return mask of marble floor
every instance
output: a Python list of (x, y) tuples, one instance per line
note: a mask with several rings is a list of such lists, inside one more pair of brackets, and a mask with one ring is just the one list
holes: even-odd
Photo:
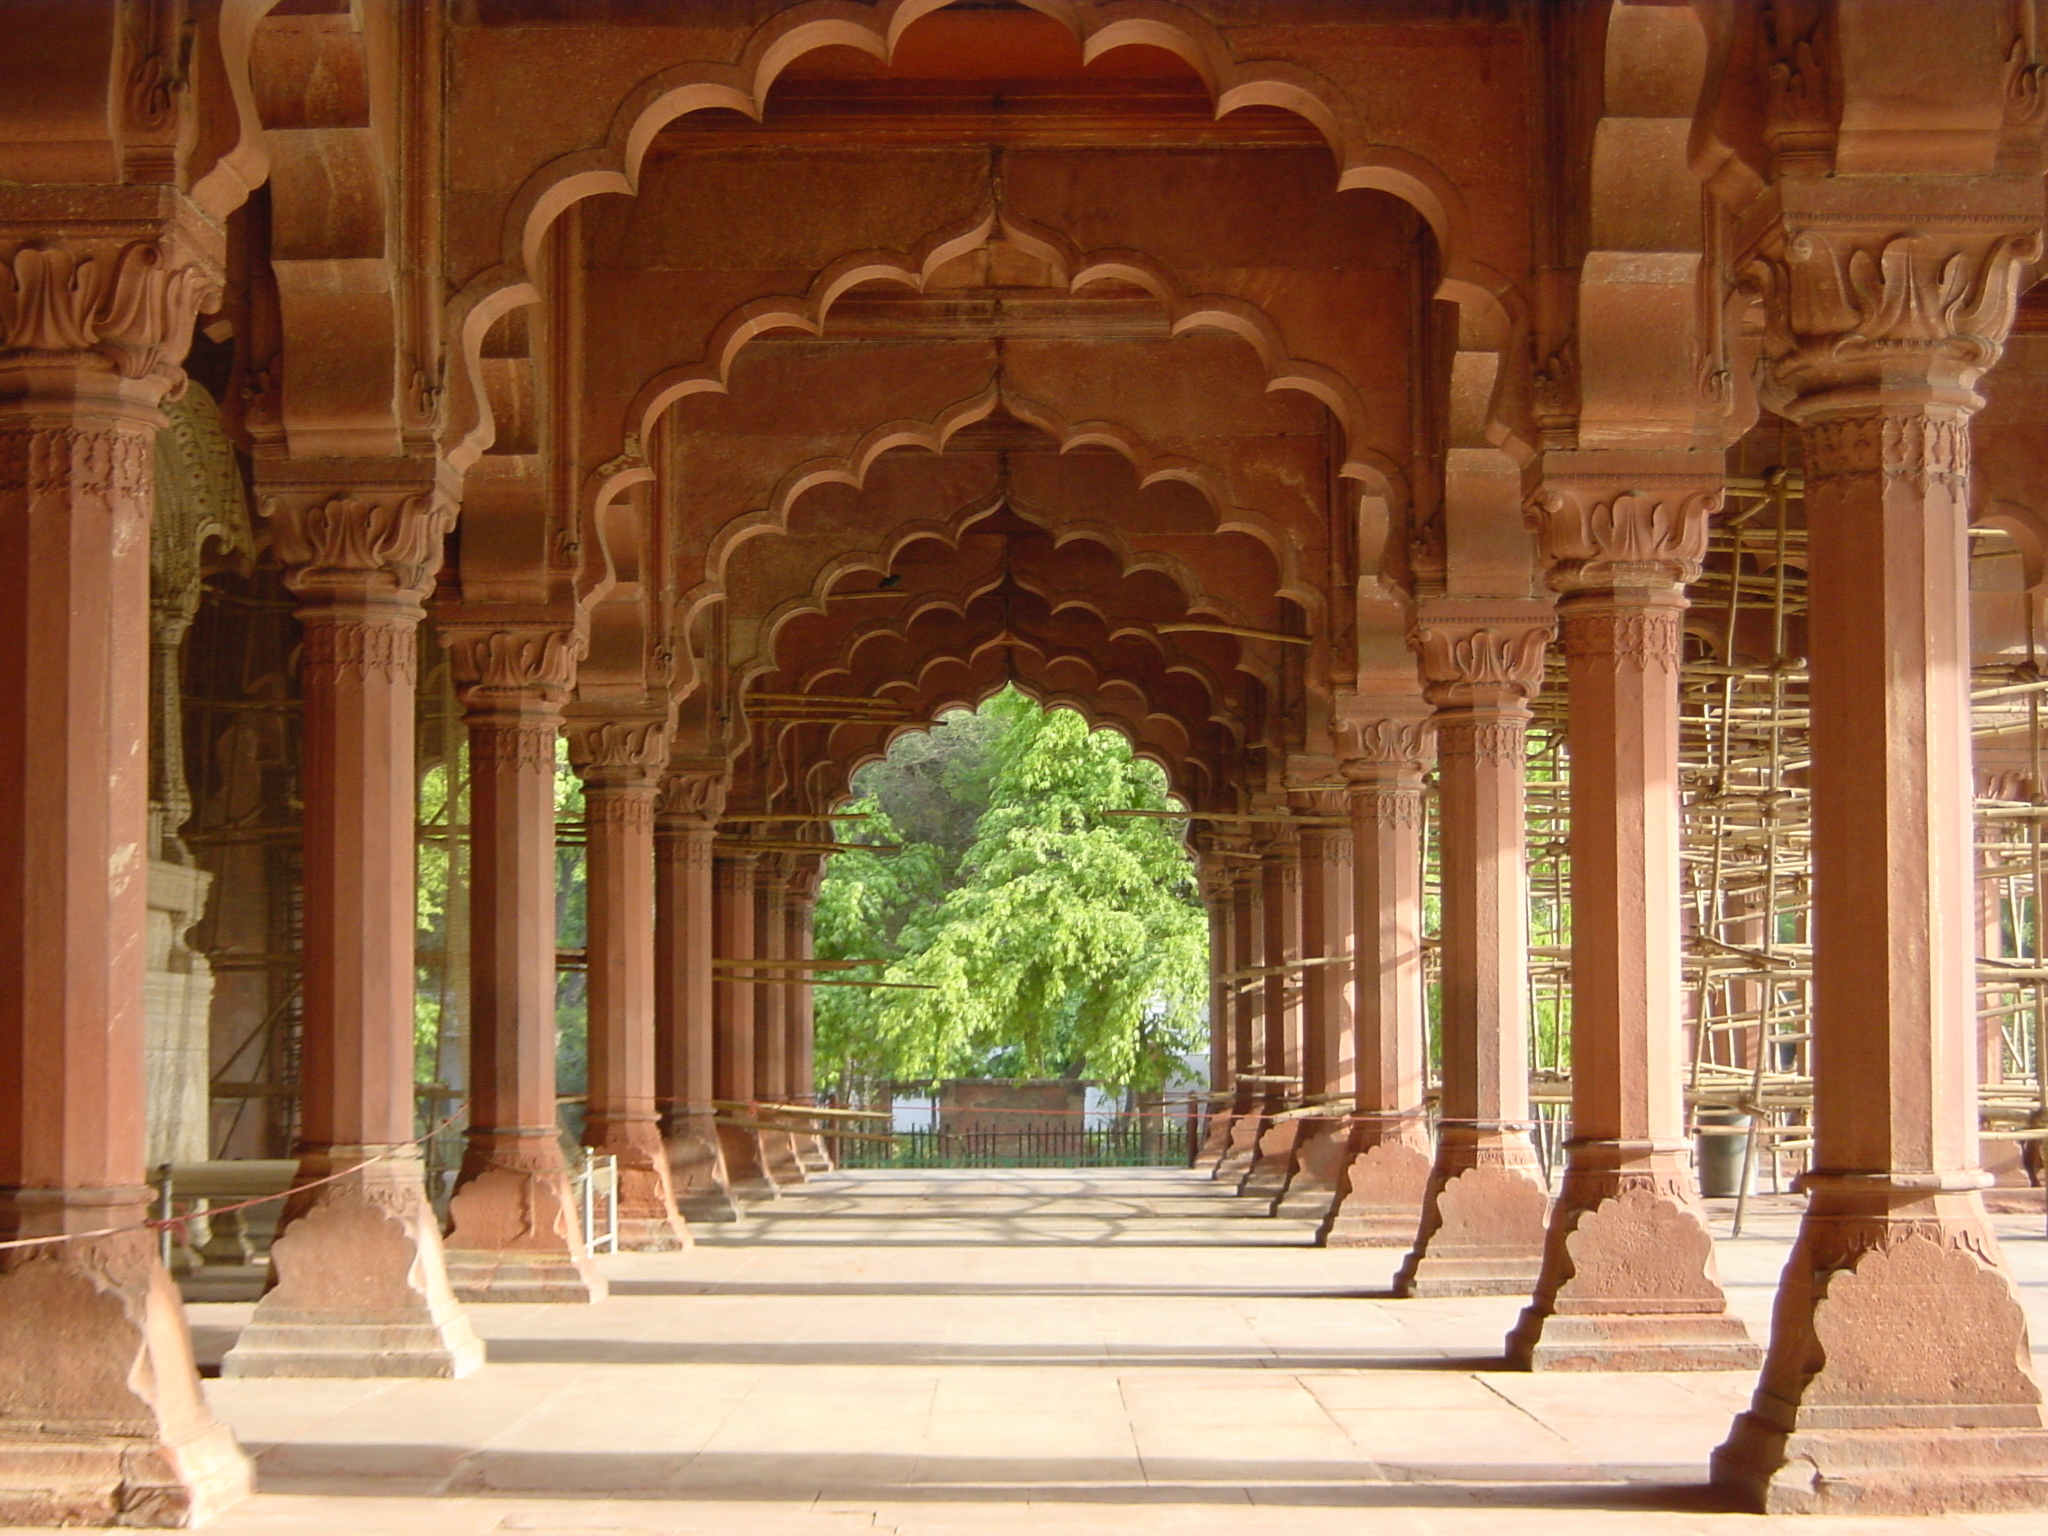
[[(1371, 1533), (1696, 1532), (1812, 1527), (1721, 1512), (1702, 1485), (1706, 1458), (1750, 1390), (1745, 1374), (1533, 1376), (1499, 1370), (1499, 1342), (1519, 1309), (1514, 1298), (1396, 1302), (1385, 1296), (1397, 1253), (1308, 1249), (1306, 1226), (1270, 1220), (1205, 1179), (1176, 1169), (1096, 1172), (866, 1173), (823, 1177), (736, 1227), (705, 1229), (691, 1252), (604, 1258), (615, 1294), (598, 1307), (476, 1307), (491, 1364), (465, 1381), (208, 1381), (208, 1394), (257, 1458), (260, 1493), (211, 1527), (225, 1536), (323, 1536), (371, 1532), (732, 1533), (742, 1536), (874, 1531), (936, 1536), (999, 1532)], [(1795, 1216), (1777, 1200), (1721, 1243), (1719, 1258), (1737, 1308), (1760, 1334)], [(2038, 1214), (1998, 1218), (2039, 1339), (2048, 1339), (2048, 1247)], [(2033, 1515), (1826, 1521), (1834, 1532), (2041, 1532)], [(219, 1359), (249, 1307), (207, 1302), (190, 1308), (202, 1359)]]

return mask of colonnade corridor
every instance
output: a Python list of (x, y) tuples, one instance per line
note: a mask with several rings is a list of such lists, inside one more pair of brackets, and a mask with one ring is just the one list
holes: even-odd
[[(1542, 1374), (1502, 1370), (1498, 1344), (1523, 1302), (1515, 1297), (1388, 1299), (1399, 1249), (1308, 1249), (1311, 1223), (1273, 1217), (1197, 1171), (1156, 1169), (868, 1171), (821, 1174), (738, 1224), (701, 1229), (691, 1250), (600, 1257), (612, 1294), (595, 1307), (496, 1305), (471, 1309), (492, 1366), (461, 1381), (210, 1379), (206, 1394), (256, 1460), (257, 1495), (211, 1527), (223, 1536), (263, 1533), (701, 1532), (1182, 1533), (1667, 1532), (1794, 1529), (1800, 1519), (1730, 1514), (1706, 1485), (1707, 1457), (1754, 1386), (1750, 1372)], [(1709, 1202), (1729, 1304), (1760, 1337), (1797, 1213), (1766, 1196), (1730, 1242), (1728, 1202)], [(1995, 1217), (2037, 1341), (2048, 1338), (2048, 1245), (2035, 1215)], [(2038, 1513), (1874, 1519), (1829, 1523), (1830, 1532), (2038, 1532)], [(201, 1361), (217, 1361), (250, 1308), (204, 1302), (190, 1308)]]

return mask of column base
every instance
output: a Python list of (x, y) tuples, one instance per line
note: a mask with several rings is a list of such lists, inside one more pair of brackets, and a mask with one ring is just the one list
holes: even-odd
[(798, 1150), (796, 1135), (790, 1131), (759, 1131), (762, 1150), (762, 1158), (779, 1187), (806, 1182), (807, 1174)]
[(1983, 1213), (1976, 1170), (1918, 1175), (1807, 1175), (1808, 1208), (1780, 1285), (1771, 1342), (1755, 1398), (1712, 1459), (1714, 1484), (1749, 1508), (1764, 1512), (1846, 1512), (1901, 1515), (2048, 1507), (2048, 1433), (2040, 1386), (2032, 1374), (2025, 1318)]
[(710, 1110), (670, 1114), (664, 1137), (672, 1189), (679, 1212), (687, 1223), (708, 1222), (727, 1223), (741, 1220), (741, 1210), (730, 1194), (729, 1181), (717, 1129)]
[(621, 1251), (646, 1252), (678, 1251), (694, 1244), (677, 1206), (671, 1186), (667, 1151), (652, 1114), (643, 1119), (593, 1116), (586, 1123), (586, 1145), (599, 1155), (617, 1157), (618, 1177), (617, 1211), (618, 1247)]
[(221, 1368), (226, 1377), (462, 1377), (483, 1364), (484, 1350), (450, 1287), (439, 1230), (425, 1196), (417, 1150), (376, 1146), (327, 1146), (301, 1155), (300, 1181), (341, 1176), (295, 1196), (288, 1204), (272, 1249), (272, 1284)]
[(608, 1296), (608, 1282), (595, 1268), (583, 1239), (566, 1168), (553, 1128), (529, 1131), (472, 1130), (450, 1208), (450, 1228), (444, 1240), (445, 1260), (454, 1294), (462, 1302), (596, 1302)]
[(1252, 1161), (1239, 1180), (1237, 1191), (1238, 1195), (1276, 1202), (1286, 1189), (1295, 1170), (1297, 1150), (1305, 1122), (1300, 1119), (1284, 1120), (1274, 1119), (1259, 1137)]
[(728, 1191), (734, 1199), (770, 1201), (780, 1198), (780, 1190), (767, 1164), (758, 1132), (746, 1127), (720, 1124), (716, 1130), (728, 1179)]
[(828, 1174), (835, 1171), (835, 1165), (822, 1136), (815, 1134), (803, 1134), (795, 1138), (799, 1163), (806, 1173)]
[(1321, 1221), (1326, 1220), (1347, 1164), (1352, 1133), (1348, 1120), (1340, 1119), (1305, 1119), (1297, 1135), (1292, 1172), (1284, 1189), (1274, 1198), (1271, 1213), (1276, 1217)]
[(1190, 1167), (1196, 1170), (1213, 1170), (1230, 1143), (1235, 1117), (1229, 1110), (1223, 1110), (1209, 1116), (1202, 1140), (1192, 1155)]
[(1355, 1132), (1350, 1160), (1318, 1236), (1319, 1245), (1334, 1248), (1366, 1247), (1411, 1248), (1416, 1244), (1432, 1166), (1431, 1154), (1420, 1141), (1393, 1137), (1377, 1126), (1363, 1125)]
[(1219, 1182), (1237, 1183), (1251, 1168), (1256, 1159), (1258, 1144), (1268, 1124), (1266, 1116), (1258, 1111), (1248, 1111), (1233, 1116), (1228, 1140), (1211, 1172), (1212, 1178)]
[(1431, 1174), (1416, 1242), (1393, 1281), (1395, 1296), (1418, 1298), (1454, 1296), (1526, 1294), (1533, 1290), (1541, 1271), (1549, 1202), (1536, 1171), (1533, 1151), (1519, 1134), (1480, 1143), (1452, 1139), (1448, 1134), (1440, 1137), (1438, 1157)]
[(1533, 1299), (1506, 1342), (1508, 1361), (1516, 1368), (1536, 1370), (1619, 1371), (1753, 1370), (1763, 1357), (1740, 1320), (1729, 1316), (1715, 1266), (1712, 1236), (1691, 1193), (1684, 1144), (1574, 1140), (1547, 1237), (1544, 1266)]
[[(183, 1310), (175, 1287), (156, 1259), (157, 1234), (141, 1230), (0, 1254), (0, 1416), (0, 1524), (181, 1527), (198, 1524), (238, 1503), (251, 1491), (252, 1469), (228, 1428), (214, 1417), (201, 1395)], [(0, 1196), (0, 1231), (12, 1239), (141, 1221), (148, 1191), (139, 1189), (47, 1192), (16, 1190)]]

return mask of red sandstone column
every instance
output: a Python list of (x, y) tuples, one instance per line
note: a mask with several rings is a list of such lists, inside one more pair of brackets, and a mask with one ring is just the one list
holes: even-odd
[(1198, 843), (1199, 879), (1209, 918), (1210, 1038), (1209, 1096), (1200, 1146), (1194, 1150), (1193, 1167), (1213, 1169), (1228, 1146), (1232, 1121), (1232, 1087), (1237, 1066), (1232, 1035), (1232, 984), (1227, 975), (1231, 966), (1234, 868), (1218, 851), (1216, 837), (1202, 833)]
[(690, 1238), (677, 1210), (655, 1102), (654, 997), (654, 816), (668, 749), (668, 728), (659, 720), (573, 720), (570, 733), (572, 763), (583, 780), (587, 836), (588, 1098), (584, 1143), (593, 1152), (618, 1157), (620, 1248), (637, 1251), (666, 1251), (689, 1245)]
[[(755, 986), (756, 1096), (765, 1103), (785, 1103), (789, 1097), (789, 1036), (794, 973), (778, 963), (787, 959), (789, 862), (783, 854), (768, 854), (758, 863), (755, 889), (757, 958), (770, 963), (759, 973)], [(778, 1185), (802, 1181), (804, 1177), (793, 1134), (782, 1130), (764, 1130), (757, 1133), (763, 1157)]]
[(657, 828), (656, 979), (655, 1001), (657, 1085), (673, 1189), (681, 1212), (690, 1221), (728, 1221), (736, 1218), (714, 1118), (712, 919), (713, 844), (727, 785), (723, 768), (672, 771), (665, 781)]
[[(1277, 1080), (1264, 1084), (1264, 1101), (1270, 1114), (1280, 1114), (1301, 1090), (1303, 1075), (1303, 999), (1301, 970), (1302, 876), (1299, 845), (1291, 827), (1283, 822), (1266, 846), (1259, 871), (1263, 899), (1264, 957), (1261, 967), (1271, 972), (1260, 979), (1263, 1002), (1264, 1075)], [(1290, 1178), (1303, 1125), (1300, 1118), (1272, 1119), (1260, 1135), (1253, 1161), (1239, 1182), (1238, 1193), (1277, 1200)]]
[[(715, 959), (729, 963), (714, 970), (714, 1079), (718, 1101), (735, 1106), (729, 1113), (754, 1119), (750, 1106), (758, 1096), (756, 1073), (756, 993), (751, 972), (729, 962), (751, 962), (756, 958), (755, 893), (757, 854), (725, 849), (715, 853), (713, 881), (713, 943)], [(756, 1132), (745, 1126), (720, 1123), (717, 1132), (733, 1194), (754, 1198), (773, 1198), (778, 1191), (763, 1162)]]
[(472, 1009), (467, 1133), (463, 1164), (450, 1205), (448, 1268), (458, 1296), (471, 1301), (596, 1301), (607, 1295), (607, 1284), (591, 1262), (569, 1183), (556, 1117), (556, 968), (555, 769), (563, 703), (573, 685), (581, 638), (558, 627), (501, 627), (454, 618), (443, 625), (466, 712), (470, 768)]
[[(1326, 819), (1302, 821), (1297, 828), (1301, 875), (1301, 917), (1302, 1066), (1304, 1096), (1351, 1095), (1355, 1092), (1353, 1040), (1353, 849), (1342, 790), (1318, 789), (1293, 792), (1289, 804), (1299, 815)], [(1327, 1216), (1349, 1162), (1352, 1123), (1343, 1104), (1335, 1104), (1332, 1117), (1306, 1119), (1297, 1140), (1294, 1171), (1274, 1213), (1322, 1219)]]
[(481, 1363), (483, 1353), (449, 1286), (437, 1220), (426, 1198), (414, 1119), (415, 766), (413, 746), (417, 627), (455, 511), (447, 472), (431, 464), (297, 461), (264, 469), (270, 530), (303, 626), (304, 943), (300, 1173), (304, 1179), (333, 1179), (287, 1201), (272, 1254), (272, 1284), (223, 1367), (234, 1376), (462, 1375)]
[(1527, 947), (1524, 785), (1528, 700), (1540, 686), (1550, 614), (1534, 603), (1436, 600), (1419, 619), (1414, 637), (1436, 733), (1440, 768), (1442, 923), (1442, 1108), (1437, 1149), (1417, 1240), (1395, 1280), (1396, 1294), (1408, 1296), (1526, 1293), (1534, 1286), (1542, 1254), (1548, 1205), (1528, 1132)]
[(1321, 1237), (1326, 1246), (1408, 1247), (1415, 1242), (1432, 1164), (1424, 1102), (1426, 1026), (1422, 937), (1424, 789), (1421, 782), (1432, 750), (1427, 722), (1411, 715), (1375, 718), (1346, 727), (1344, 764), (1353, 853), (1353, 916), (1356, 932), (1354, 1069), (1357, 1093), (1350, 1161)]
[(188, 246), (168, 189), (138, 188), (129, 239), (28, 245), (0, 235), (0, 926), (0, 1244), (119, 1227), (118, 1234), (0, 1250), (0, 1515), (4, 1524), (191, 1524), (235, 1503), (249, 1490), (250, 1466), (201, 1398), (179, 1294), (158, 1263), (145, 1182), (142, 962), (146, 912), (148, 557), (157, 403), (179, 375), (195, 309), (219, 289), (211, 255)]
[(1216, 1179), (1236, 1182), (1250, 1166), (1267, 1123), (1261, 1087), (1246, 1080), (1264, 1072), (1261, 1022), (1266, 989), (1254, 973), (1262, 963), (1265, 934), (1261, 865), (1249, 853), (1248, 839), (1232, 838), (1218, 850), (1229, 854), (1237, 873), (1232, 887), (1231, 952), (1228, 969), (1234, 1078), (1230, 1140), (1212, 1173)]
[(1809, 541), (1815, 980), (1815, 1146), (1801, 1231), (1781, 1283), (1769, 1350), (1755, 1399), (1713, 1459), (1716, 1482), (1766, 1510), (1851, 1509), (1907, 1513), (2036, 1505), (2048, 1498), (2048, 1444), (2023, 1315), (1982, 1208), (1977, 1150), (1967, 555), (1971, 416), (1982, 402), (1973, 387), (2010, 328), (2016, 283), (2039, 251), (2040, 185), (2036, 169), (2011, 180), (1928, 177), (1926, 186), (1882, 184), (1860, 208), (1854, 186), (1786, 180), (1783, 227), (1766, 233), (1754, 267), (1765, 283), (1768, 387), (1803, 435)]
[[(788, 1077), (788, 1100), (807, 1104), (816, 1102), (815, 1032), (814, 991), (809, 969), (792, 970), (786, 1014)], [(786, 928), (784, 952), (788, 958), (807, 962), (814, 958), (814, 922), (818, 890), (823, 872), (823, 857), (816, 855), (798, 855), (793, 862), (784, 909)], [(800, 1166), (807, 1171), (830, 1172), (833, 1166), (823, 1138), (815, 1134), (798, 1134), (796, 1143)]]
[(1696, 1198), (1682, 1099), (1684, 1033), (1680, 933), (1679, 667), (1684, 584), (1698, 574), (1710, 516), (1721, 500), (1722, 454), (1552, 452), (1529, 513), (1555, 590), (1569, 677), (1571, 796), (1573, 1134), (1535, 1298), (1507, 1343), (1510, 1362), (1534, 1370), (1742, 1370), (1762, 1358), (1741, 1322), (1727, 1314), (1705, 1218)]

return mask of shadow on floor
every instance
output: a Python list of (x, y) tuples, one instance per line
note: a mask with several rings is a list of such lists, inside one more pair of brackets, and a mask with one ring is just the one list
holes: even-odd
[(992, 1503), (1272, 1504), (1307, 1507), (1404, 1508), (1491, 1506), (1537, 1510), (1711, 1512), (1735, 1508), (1685, 1468), (1653, 1468), (1643, 1481), (1604, 1480), (1589, 1468), (1557, 1468), (1553, 1478), (1526, 1464), (1281, 1462), (992, 1457), (642, 1453), (487, 1450), (432, 1446), (300, 1444), (256, 1449), (260, 1492), (306, 1495), (701, 1500), (821, 1501), (832, 1504)]
[(609, 1285), (613, 1296), (832, 1297), (1068, 1297), (1114, 1299), (1150, 1299), (1173, 1298), (1247, 1300), (1390, 1300), (1394, 1293), (1381, 1289), (1262, 1286), (1144, 1285), (963, 1282), (774, 1282), (731, 1280), (691, 1282), (613, 1279)]
[(751, 1341), (739, 1342), (504, 1338), (487, 1340), (488, 1360), (495, 1364), (862, 1366), (1007, 1366), (1118, 1365), (1149, 1369), (1181, 1367), (1295, 1371), (1367, 1369), (1477, 1371), (1505, 1369), (1501, 1356), (1458, 1356), (1355, 1349), (1263, 1351), (1185, 1346), (1166, 1348), (1122, 1344), (1093, 1346), (958, 1344), (882, 1341)]

